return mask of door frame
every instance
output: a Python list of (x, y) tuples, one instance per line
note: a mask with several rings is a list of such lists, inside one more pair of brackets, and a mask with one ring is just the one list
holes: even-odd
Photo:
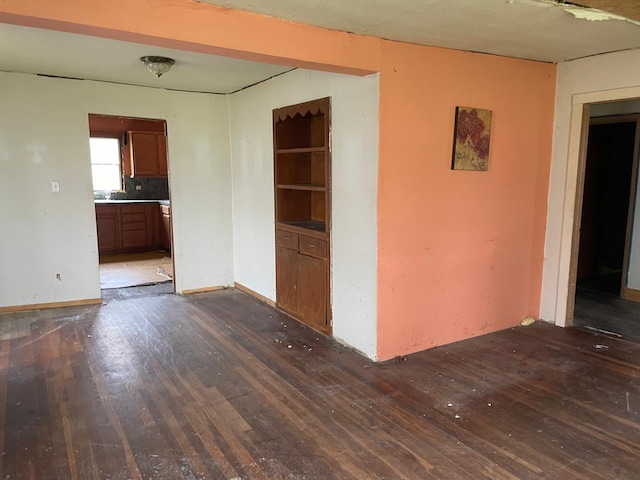
[[(629, 262), (630, 246), (637, 190), (638, 168), (638, 156), (640, 152), (640, 113), (635, 114), (626, 114), (589, 118), (589, 126), (594, 125), (614, 124), (623, 123), (635, 123), (635, 129), (632, 168), (630, 184), (625, 237), (620, 295), (623, 298), (636, 301), (640, 301), (640, 290), (629, 289), (627, 285), (627, 278)], [(576, 248), (576, 256), (578, 253), (580, 241), (577, 237), (578, 248)], [(580, 201), (580, 215), (582, 215), (582, 198)], [(586, 168), (586, 154), (584, 168)], [(577, 259), (575, 267), (577, 270)]]
[[(567, 169), (560, 255), (556, 300), (555, 323), (560, 326), (571, 326), (573, 322), (575, 303), (578, 252), (579, 246), (587, 146), (591, 105), (595, 104), (640, 99), (640, 86), (613, 90), (577, 94), (573, 96), (570, 125)], [(627, 228), (627, 238), (625, 244), (625, 266), (628, 262), (628, 254), (627, 249), (631, 231), (632, 223), (628, 221)], [(632, 193), (629, 195), (635, 197), (635, 191), (636, 185), (632, 184)], [(636, 127), (636, 139), (639, 131)]]
[[(109, 114), (105, 113), (94, 113), (88, 112), (87, 119), (88, 138), (94, 136), (112, 138), (118, 138), (120, 142), (121, 172), (122, 176), (126, 174), (125, 170), (127, 157), (124, 152), (129, 148), (127, 141), (128, 139), (128, 130), (121, 124), (122, 120), (145, 121), (162, 122), (163, 126), (163, 130), (166, 140), (165, 151), (167, 166), (168, 196), (171, 204), (171, 182), (169, 150), (168, 125), (168, 120), (163, 117), (157, 117), (153, 118), (141, 116)], [(174, 242), (173, 227), (174, 220), (173, 209), (171, 209), (170, 228), (171, 234), (169, 240), (173, 275), (171, 279), (172, 287), (172, 293), (176, 295), (176, 269), (175, 267), (176, 259)], [(117, 123), (117, 127), (107, 128), (103, 130), (97, 129), (92, 131), (90, 119), (92, 115), (98, 117), (108, 117)], [(101, 292), (102, 298), (102, 290), (100, 282), (100, 259), (98, 254), (96, 261), (96, 269), (98, 273), (98, 286)], [(93, 232), (97, 231), (97, 220), (94, 215)], [(162, 227), (162, 217), (160, 214), (160, 223), (156, 227), (156, 232)], [(99, 252), (97, 241), (96, 236), (96, 252)], [(92, 208), (95, 208), (95, 201), (92, 200)]]

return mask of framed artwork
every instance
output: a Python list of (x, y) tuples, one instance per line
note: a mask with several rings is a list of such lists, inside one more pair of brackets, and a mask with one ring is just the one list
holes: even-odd
[(458, 170), (484, 171), (488, 170), (489, 151), (491, 131), (492, 111), (468, 107), (457, 106), (456, 109), (453, 147), (452, 164), (451, 169)]

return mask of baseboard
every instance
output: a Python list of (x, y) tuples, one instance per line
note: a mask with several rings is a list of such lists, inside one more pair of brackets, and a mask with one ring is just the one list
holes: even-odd
[(237, 289), (254, 297), (270, 306), (274, 308), (276, 307), (276, 303), (272, 300), (254, 291), (243, 285), (236, 282), (234, 285)]
[(221, 290), (226, 288), (228, 287), (220, 286), (216, 286), (212, 287), (207, 287), (195, 289), (187, 289), (177, 293), (181, 295), (187, 295), (199, 293), (203, 293), (216, 291)]
[(0, 314), (5, 314), (38, 310), (59, 308), (76, 306), (93, 305), (102, 303), (102, 298), (95, 298), (91, 299), (88, 299), (72, 301), (36, 304), (0, 307)]
[(625, 299), (628, 300), (636, 302), (640, 302), (640, 290), (630, 289), (631, 288), (628, 288), (624, 289), (621, 296)]

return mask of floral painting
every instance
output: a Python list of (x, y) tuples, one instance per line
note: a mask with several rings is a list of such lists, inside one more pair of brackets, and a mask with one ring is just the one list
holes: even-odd
[(488, 167), (489, 151), (491, 129), (492, 111), (458, 106), (456, 109), (456, 116), (454, 132), (454, 139), (452, 163), (452, 169), (459, 170), (487, 171)]

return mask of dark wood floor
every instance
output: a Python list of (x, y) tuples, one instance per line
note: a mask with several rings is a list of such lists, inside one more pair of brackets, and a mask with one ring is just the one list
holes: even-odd
[(595, 289), (579, 288), (576, 293), (574, 317), (574, 326), (598, 330), (604, 332), (610, 332), (623, 339), (631, 342), (640, 343), (640, 303), (623, 299), (616, 293), (610, 293), (606, 291), (599, 291)]
[(1, 479), (436, 479), (640, 479), (640, 346), (574, 329), (561, 329), (543, 323), (508, 330), (377, 365), (310, 330), (242, 293), (230, 290), (189, 296), (164, 295), (108, 301), (106, 305), (0, 316), (0, 359)]

